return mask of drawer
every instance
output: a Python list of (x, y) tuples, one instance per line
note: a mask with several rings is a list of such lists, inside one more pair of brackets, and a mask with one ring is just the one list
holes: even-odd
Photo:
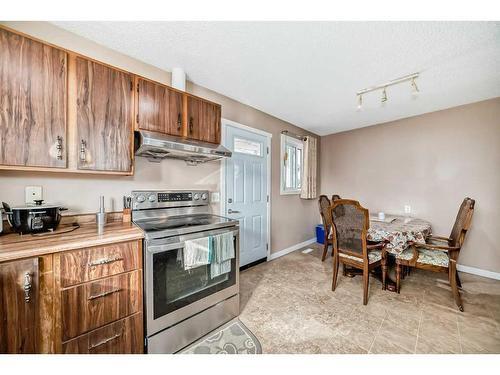
[(134, 271), (84, 284), (61, 291), (62, 327), (62, 340), (65, 341), (140, 311), (142, 311), (142, 270)]
[(143, 322), (142, 313), (139, 313), (95, 330), (67, 342), (63, 344), (62, 348), (64, 354), (138, 354), (143, 353), (144, 349), (143, 328)]
[(107, 245), (103, 246), (65, 252), (60, 255), (60, 280), (62, 288), (89, 281), (137, 269), (142, 267), (138, 241), (132, 241)]

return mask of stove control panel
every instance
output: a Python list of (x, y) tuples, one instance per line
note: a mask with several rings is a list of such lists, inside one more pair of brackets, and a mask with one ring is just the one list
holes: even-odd
[(157, 208), (174, 207), (199, 206), (207, 206), (209, 203), (209, 191), (175, 191), (163, 190), (161, 191), (132, 191), (132, 201), (133, 203), (132, 208), (136, 210)]
[[(158, 192), (157, 194), (158, 198), (158, 202), (169, 202), (184, 201), (182, 202), (191, 201), (193, 198), (193, 194), (192, 192), (170, 193), (164, 193)], [(194, 197), (198, 196), (198, 193), (194, 193)]]

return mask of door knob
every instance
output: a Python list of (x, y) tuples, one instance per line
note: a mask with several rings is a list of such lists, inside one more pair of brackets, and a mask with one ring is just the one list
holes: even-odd
[(228, 209), (228, 214), (239, 213), (240, 213), (240, 211), (232, 210), (233, 209)]

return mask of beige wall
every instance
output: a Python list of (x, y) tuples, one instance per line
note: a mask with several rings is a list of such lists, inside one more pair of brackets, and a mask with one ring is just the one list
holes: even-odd
[(481, 102), (351, 131), (321, 137), (321, 192), (327, 194), (338, 193), (342, 196), (359, 200), (366, 207), (375, 212), (382, 210), (389, 213), (403, 213), (405, 204), (411, 204), (413, 216), (428, 220), (432, 223), (434, 234), (449, 235), (460, 203), (466, 195), (476, 199), (475, 211), (471, 227), (460, 255), (459, 264), (496, 272), (500, 272), (500, 98)]
[[(195, 167), (187, 167), (183, 161), (166, 160), (159, 164), (150, 163), (141, 158), (136, 158), (136, 173), (133, 177), (87, 176), (71, 174), (12, 172), (0, 171), (0, 199), (8, 202), (19, 203), (24, 200), (24, 187), (28, 185), (42, 185), (44, 189), (44, 200), (69, 206), (74, 213), (96, 212), (98, 204), (98, 195), (107, 196), (107, 206), (117, 210), (121, 209), (121, 197), (134, 189), (162, 189), (197, 188), (220, 192), (220, 163), (216, 162)], [(308, 134), (307, 132), (288, 123), (202, 87), (189, 83), (186, 90), (221, 104), (223, 118), (266, 131), (273, 134), (272, 143), (271, 231), (272, 235), (271, 251), (276, 252), (314, 237), (314, 226), (317, 222), (316, 201), (305, 201), (296, 196), (280, 196), (279, 191), (279, 133), (284, 130)], [(140, 75), (168, 84), (171, 78), (170, 73), (116, 52), (44, 22), (2, 22), (7, 26), (46, 41)]]

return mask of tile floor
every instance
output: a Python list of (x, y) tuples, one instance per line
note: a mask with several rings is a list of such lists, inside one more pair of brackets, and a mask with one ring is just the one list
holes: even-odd
[(322, 248), (317, 244), (309, 246), (315, 250), (307, 255), (297, 251), (272, 261), (258, 265), (242, 272), (240, 278), (241, 302), (241, 320), (260, 340), (264, 353), (500, 353), (500, 282), (464, 273), (460, 274), (463, 286), (462, 296), (465, 311), (461, 313), (456, 307), (447, 282), (447, 276), (418, 270), (414, 271), (402, 281), (401, 295), (382, 290), (379, 280), (370, 277), (369, 305), (362, 306), (362, 279), (358, 276), (353, 278), (343, 277), (340, 271), (336, 292), (331, 292), (332, 263), (330, 256), (323, 264), (320, 259)]

